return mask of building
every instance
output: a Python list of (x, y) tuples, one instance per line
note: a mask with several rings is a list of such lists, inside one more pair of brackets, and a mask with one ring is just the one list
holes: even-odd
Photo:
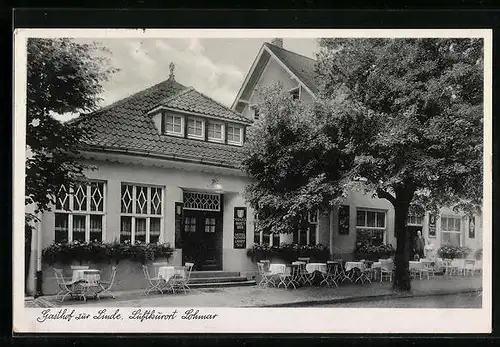
[[(197, 271), (214, 270), (235, 271), (251, 276), (257, 269), (245, 253), (254, 243), (275, 244), (283, 242), (327, 245), (335, 256), (352, 257), (358, 235), (365, 233), (375, 243), (396, 243), (394, 233), (394, 210), (389, 202), (356, 192), (351, 193), (342, 207), (311, 217), (309, 230), (291, 235), (277, 235), (273, 237), (253, 232), (253, 210), (246, 203), (242, 194), (248, 179), (239, 167), (244, 154), (243, 149), (247, 128), (259, 119), (256, 91), (259, 87), (280, 82), (296, 97), (307, 102), (313, 100), (318, 88), (314, 78), (314, 60), (284, 49), (282, 40), (278, 39), (262, 46), (231, 108), (225, 106), (175, 80), (173, 64), (169, 79), (90, 114), (80, 116), (75, 121), (92, 127), (94, 136), (82, 154), (86, 163), (98, 169), (86, 172), (91, 185), (78, 187), (71, 193), (67, 187), (61, 187), (54, 210), (42, 215), (38, 236), (33, 239), (36, 262), (32, 261), (32, 268), (43, 272), (44, 292), (49, 293), (54, 290), (50, 285), (53, 281), (49, 265), (40, 263), (40, 251), (54, 242), (88, 241), (97, 240), (105, 242), (168, 242), (175, 250), (171, 262), (178, 265), (194, 260)], [(481, 248), (481, 216), (470, 219), (445, 208), (439, 220), (428, 215), (410, 217), (409, 223), (414, 230), (423, 230), (423, 236), (437, 247), (444, 243)], [(138, 269), (128, 269), (123, 276), (129, 276), (129, 280), (122, 280), (122, 288), (141, 288), (142, 274)], [(468, 232), (471, 224), (475, 225), (474, 232)], [(139, 281), (132, 280), (133, 276), (141, 276)]]

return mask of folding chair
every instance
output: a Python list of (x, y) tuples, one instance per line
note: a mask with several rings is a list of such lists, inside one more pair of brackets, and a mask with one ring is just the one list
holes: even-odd
[(147, 265), (142, 265), (143, 272), (149, 284), (145, 291), (145, 295), (147, 295), (153, 290), (158, 290), (162, 295), (163, 293), (163, 286), (167, 283), (164, 279), (157, 276), (153, 277), (150, 277), (150, 276)]
[(100, 281), (99, 283), (102, 290), (96, 294), (100, 297), (102, 294), (107, 293), (111, 295), (114, 300), (115, 298), (114, 294), (110, 292), (115, 280), (117, 270), (117, 266), (112, 266), (112, 269), (109, 281)]
[(172, 285), (172, 290), (177, 289), (181, 289), (185, 292), (183, 293), (186, 294), (186, 290), (190, 290), (188, 283), (190, 278), (191, 273), (194, 266), (194, 263), (186, 262), (183, 271), (184, 269), (184, 275), (182, 276), (177, 274), (172, 277), (169, 282), (171, 281)]
[(266, 263), (261, 262), (257, 262), (259, 273), (261, 277), (259, 284), (260, 287), (266, 287), (271, 286), (269, 285), (275, 286), (273, 275), (273, 274), (266, 269), (265, 264)]
[(324, 283), (329, 287), (332, 285), (338, 286), (336, 279), (338, 275), (337, 272), (337, 263), (333, 262), (327, 262), (327, 272), (323, 279), (320, 283), (320, 285)]
[(289, 286), (293, 286), (295, 290), (297, 287), (294, 282), (294, 279), (295, 271), (298, 271), (298, 267), (289, 267), (287, 266), (284, 273), (279, 273), (279, 278), (280, 282), (278, 284), (278, 289), (282, 283), (286, 290)]
[(59, 301), (63, 302), (67, 295), (72, 297), (77, 296), (83, 299), (83, 293), (81, 289), (76, 286), (77, 283), (70, 281), (66, 281), (63, 276), (63, 270), (54, 268), (55, 276), (59, 291), (56, 296), (56, 301), (62, 294), (61, 300)]

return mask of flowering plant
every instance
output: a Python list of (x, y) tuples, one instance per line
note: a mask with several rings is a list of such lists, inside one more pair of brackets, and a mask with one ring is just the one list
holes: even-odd
[(465, 258), (466, 258), (469, 253), (472, 252), (470, 248), (466, 247), (452, 246), (446, 245), (444, 246), (443, 246), (438, 249), (438, 253), (439, 257), (446, 259)]
[(380, 258), (387, 258), (393, 256), (395, 252), (395, 250), (392, 244), (386, 244), (374, 245), (362, 242), (363, 241), (358, 241), (354, 251), (356, 258), (370, 260), (377, 260)]
[(111, 243), (102, 243), (97, 241), (85, 242), (74, 241), (70, 243), (54, 243), (42, 250), (42, 259), (49, 264), (59, 262), (67, 264), (77, 260), (81, 263), (88, 261), (92, 261), (97, 263), (110, 262), (113, 260), (117, 262), (123, 259), (127, 259), (143, 263), (162, 257), (169, 259), (173, 252), (172, 247), (167, 243), (145, 243), (137, 242), (133, 244), (127, 241), (122, 243), (115, 242)]
[(300, 257), (308, 257), (312, 260), (320, 261), (324, 261), (328, 260), (330, 253), (328, 247), (321, 244), (311, 245), (300, 245), (296, 243), (289, 244), (287, 243), (283, 243), (278, 246), (273, 246), (254, 244), (253, 247), (247, 250), (247, 256), (251, 257), (253, 262), (271, 258), (280, 258), (288, 262), (296, 261)]

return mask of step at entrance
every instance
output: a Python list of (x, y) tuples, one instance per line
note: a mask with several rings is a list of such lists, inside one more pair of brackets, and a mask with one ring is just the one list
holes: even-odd
[(239, 286), (243, 286), (254, 285), (257, 283), (253, 280), (249, 280), (246, 276), (241, 276), (239, 272), (221, 271), (192, 271), (188, 285), (192, 288), (207, 288), (216, 287)]

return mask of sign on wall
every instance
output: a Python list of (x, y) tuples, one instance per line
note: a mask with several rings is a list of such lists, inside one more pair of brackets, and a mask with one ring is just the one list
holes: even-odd
[(182, 231), (183, 225), (182, 227), (183, 221), (182, 217), (183, 207), (183, 203), (179, 202), (175, 202), (175, 248), (182, 248)]
[(343, 205), (339, 207), (338, 220), (339, 235), (345, 235), (349, 234), (349, 217), (350, 219), (349, 210), (349, 206), (347, 205)]
[(435, 237), (436, 237), (436, 217), (434, 214), (430, 214), (429, 216), (428, 229), (428, 236), (432, 238)]
[(470, 216), (469, 219), (469, 238), (474, 239), (475, 237), (475, 218), (474, 216)]
[(247, 211), (247, 207), (234, 207), (234, 236), (233, 240), (235, 249), (246, 249), (246, 233)]

